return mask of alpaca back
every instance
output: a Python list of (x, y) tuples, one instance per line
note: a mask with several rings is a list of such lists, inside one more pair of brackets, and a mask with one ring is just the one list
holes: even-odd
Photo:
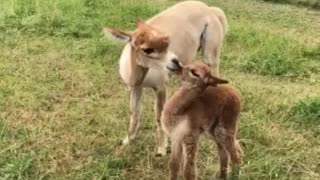
[[(187, 107), (184, 113), (187, 115), (189, 120), (191, 120), (190, 123), (191, 128), (196, 129), (209, 130), (214, 123), (219, 120), (226, 121), (233, 121), (237, 118), (240, 113), (241, 107), (241, 97), (240, 93), (237, 89), (230, 85), (219, 85), (215, 87), (210, 86), (197, 98), (191, 103), (189, 107)], [(225, 118), (223, 117), (230, 117), (231, 118)]]

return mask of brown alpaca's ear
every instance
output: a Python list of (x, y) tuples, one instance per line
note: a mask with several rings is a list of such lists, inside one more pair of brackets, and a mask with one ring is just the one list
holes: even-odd
[(141, 18), (137, 18), (136, 22), (136, 26), (138, 27), (142, 27), (146, 24), (145, 23)]
[(132, 34), (130, 32), (126, 32), (118, 30), (111, 28), (106, 27), (104, 28), (103, 29), (104, 34), (108, 37), (112, 37), (114, 39), (127, 42), (131, 40), (132, 36)]
[(226, 84), (229, 82), (227, 80), (221, 79), (217, 77), (213, 76), (210, 76), (208, 79), (208, 85), (213, 86), (217, 86), (219, 84)]

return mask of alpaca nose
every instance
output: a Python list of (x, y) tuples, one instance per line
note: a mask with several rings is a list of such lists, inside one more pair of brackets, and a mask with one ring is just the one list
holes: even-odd
[(172, 60), (168, 63), (167, 68), (168, 70), (173, 71), (177, 71), (181, 69), (181, 66), (177, 58), (172, 58), (174, 59), (170, 59)]
[(171, 58), (171, 62), (177, 64), (179, 64), (179, 62), (177, 58), (173, 58), (172, 60)]

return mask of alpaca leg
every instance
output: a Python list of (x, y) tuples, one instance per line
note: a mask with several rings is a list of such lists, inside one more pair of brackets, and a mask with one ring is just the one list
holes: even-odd
[(224, 143), (226, 138), (225, 133), (225, 132), (221, 127), (217, 127), (213, 133), (212, 131), (212, 136), (213, 136), (216, 142), (218, 150), (219, 155), (220, 167), (219, 178), (222, 179), (227, 179), (228, 168), (229, 156), (229, 155)]
[(242, 164), (243, 152), (243, 151), (238, 140), (235, 140), (236, 147), (237, 151), (240, 156), (241, 162)]
[(219, 76), (219, 71), (220, 55), (220, 51), (222, 44), (223, 36), (224, 38), (223, 28), (219, 21), (220, 20), (216, 17), (212, 17), (208, 24), (207, 25), (203, 35), (202, 42), (203, 53), (204, 55), (205, 61), (209, 66), (213, 68), (213, 74), (217, 76)]
[(177, 141), (173, 141), (171, 147), (171, 153), (169, 163), (169, 180), (177, 180), (178, 178), (182, 153), (182, 146), (181, 142)]
[(156, 94), (155, 111), (156, 120), (157, 126), (157, 143), (158, 145), (157, 156), (165, 156), (167, 152), (168, 143), (168, 139), (161, 127), (161, 115), (166, 99), (166, 89), (164, 88), (160, 90), (155, 90)]
[(242, 154), (242, 150), (240, 146), (234, 136), (228, 136), (226, 140), (226, 147), (230, 155), (230, 156), (232, 163), (232, 178), (234, 179), (238, 179), (240, 172), (240, 168), (242, 161), (242, 157), (241, 159)]
[(142, 88), (143, 87), (132, 87), (130, 90), (130, 122), (129, 126), (128, 133), (127, 137), (122, 141), (122, 145), (124, 145), (129, 144), (131, 140), (133, 140), (136, 136), (137, 132), (139, 128), (140, 120), (141, 106)]
[(220, 167), (220, 171), (219, 178), (224, 179), (228, 178), (227, 177), (228, 169), (228, 159), (229, 161), (228, 153), (225, 147), (221, 144), (218, 144), (217, 142), (218, 154), (219, 152)]
[(186, 135), (183, 140), (183, 144), (184, 160), (184, 179), (187, 180), (196, 180), (197, 178), (196, 156), (197, 152), (197, 148), (198, 144), (199, 134), (193, 132), (193, 134)]
[(239, 150), (240, 146), (238, 144), (237, 140), (233, 137), (227, 137), (226, 142), (226, 147), (228, 151), (230, 154), (231, 159), (232, 163), (240, 165), (242, 161), (241, 156), (242, 155), (238, 152), (242, 152), (242, 151), (240, 148)]

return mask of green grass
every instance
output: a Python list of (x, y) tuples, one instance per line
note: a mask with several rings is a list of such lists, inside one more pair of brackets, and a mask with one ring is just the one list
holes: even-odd
[(307, 98), (303, 99), (298, 102), (292, 107), (290, 111), (288, 120), (293, 126), (294, 127), (302, 129), (306, 129), (309, 130), (314, 133), (314, 135), (319, 137), (320, 133), (319, 128), (320, 130), (320, 110), (319, 112), (320, 106), (320, 99), (319, 97), (317, 98)]
[(318, 73), (320, 69), (319, 63), (311, 63), (317, 60), (319, 56), (318, 53), (320, 45), (311, 49), (293, 39), (280, 35), (276, 35), (269, 32), (264, 32), (260, 30), (249, 29), (246, 27), (241, 27), (239, 28), (235, 28), (229, 35), (229, 44), (240, 44), (248, 50), (242, 58), (241, 60), (242, 62), (241, 69), (245, 72), (250, 72), (257, 73), (262, 75), (285, 76), (305, 76), (311, 73)]
[(320, 9), (320, 1), (318, 0), (262, 0), (268, 2), (282, 3), (286, 3), (290, 4), (303, 6), (308, 7), (314, 8), (316, 9)]
[[(151, 90), (145, 91), (141, 130), (134, 144), (122, 149), (117, 146), (120, 139), (125, 136), (129, 118), (128, 99), (128, 91), (118, 74), (118, 60), (123, 46), (106, 40), (101, 33), (102, 27), (110, 26), (128, 30), (132, 30), (138, 17), (146, 19), (176, 2), (172, 0), (126, 0), (122, 1), (112, 0), (67, 0), (49, 1), (31, 0), (0, 0), (0, 163), (0, 179), (163, 179), (167, 178), (167, 167), (168, 157), (155, 158), (155, 122), (153, 118), (153, 94)], [(235, 0), (206, 0), (209, 4), (222, 7), (228, 16), (230, 28), (223, 47), (221, 66), (222, 76), (230, 81), (241, 90), (244, 102), (239, 131), (239, 138), (245, 150), (244, 163), (241, 173), (241, 179), (320, 179), (319, 127), (320, 61), (320, 16), (319, 12), (291, 5)], [(218, 170), (217, 152), (213, 142), (203, 136), (200, 147), (198, 164), (200, 179), (210, 179)], [(170, 94), (177, 88), (176, 83), (170, 83)]]
[(308, 99), (301, 100), (297, 105), (292, 108), (292, 115), (295, 116), (306, 119), (302, 122), (307, 123), (308, 121), (312, 124), (316, 125), (320, 123), (319, 121), (317, 121), (320, 117), (320, 110), (319, 112), (320, 106), (320, 99), (318, 98), (306, 98)]
[(1, 159), (0, 164), (0, 176), (4, 179), (26, 179), (31, 177), (31, 170), (32, 159), (30, 155), (21, 155), (21, 153), (18, 157), (14, 157), (17, 155), (15, 154), (11, 154), (10, 157), (5, 158)]

